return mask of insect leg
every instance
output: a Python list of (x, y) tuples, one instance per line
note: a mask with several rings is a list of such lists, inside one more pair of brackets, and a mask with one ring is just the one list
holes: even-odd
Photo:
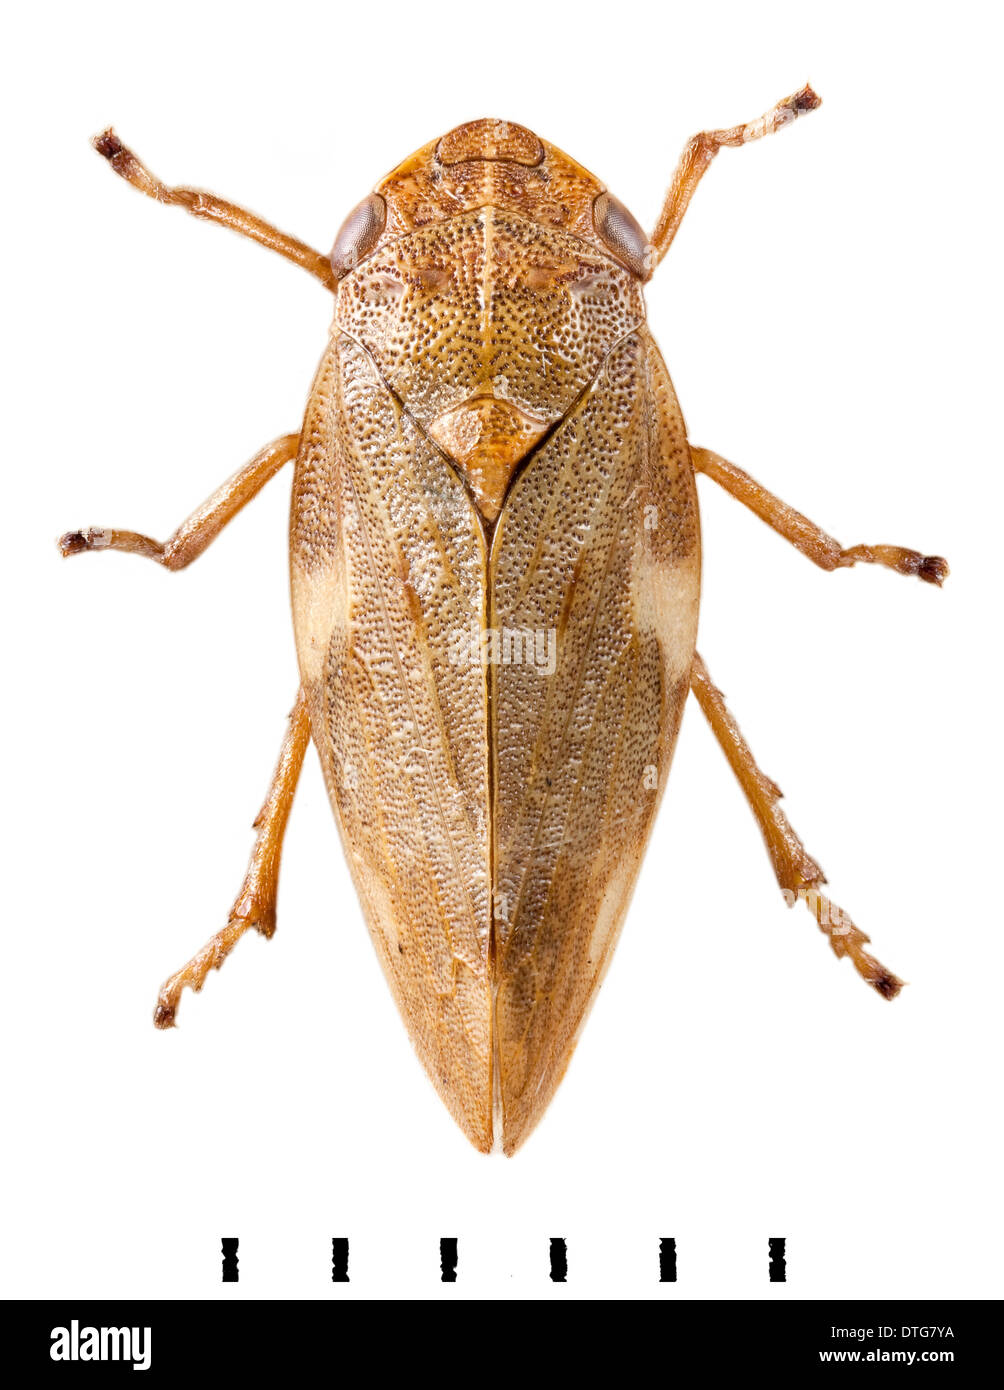
[(838, 957), (849, 956), (859, 974), (886, 999), (895, 999), (903, 983), (862, 948), (870, 940), (847, 915), (820, 891), (826, 878), (817, 862), (809, 855), (778, 804), (782, 795), (778, 786), (760, 770), (720, 690), (713, 683), (700, 654), (695, 654), (691, 675), (691, 688), (743, 791), (762, 832), (777, 880), (790, 907), (798, 898), (806, 903)]
[(242, 935), (253, 926), (268, 939), (274, 934), (277, 885), (283, 838), (309, 738), (309, 721), (302, 689), (297, 695), (274, 775), (263, 806), (253, 824), (258, 833), (248, 869), (225, 926), (180, 970), (170, 977), (161, 988), (154, 1016), (155, 1025), (161, 1029), (173, 1026), (182, 990), (187, 985), (197, 992), (201, 989), (210, 969), (219, 968)]
[(310, 272), (332, 291), (337, 282), (329, 258), (301, 241), (280, 231), (250, 212), (207, 192), (183, 187), (170, 187), (160, 182), (120, 140), (110, 128), (92, 139), (92, 146), (108, 160), (114, 171), (144, 194), (162, 203), (182, 207), (195, 216), (219, 223), (279, 254)]
[(888, 545), (857, 545), (847, 549), (804, 516), (769, 492), (741, 469), (708, 449), (690, 447), (694, 471), (708, 475), (726, 491), (758, 516), (818, 566), (828, 571), (851, 566), (858, 562), (884, 565), (903, 575), (915, 575), (925, 581), (940, 586), (949, 573), (948, 561), (938, 556), (924, 555), (914, 550)]
[(292, 434), (281, 437), (267, 446), (205, 501), (164, 543), (131, 531), (96, 528), (65, 533), (57, 543), (64, 558), (89, 551), (118, 550), (151, 558), (171, 571), (184, 568), (199, 556), (233, 518), (261, 489), (277, 471), (298, 452), (299, 435)]
[(730, 128), (701, 133), (693, 137), (686, 147), (677, 167), (652, 237), (652, 271), (664, 257), (681, 223), (690, 201), (702, 177), (721, 148), (739, 146), (773, 133), (794, 121), (801, 114), (814, 110), (821, 104), (821, 99), (807, 84), (803, 89), (780, 102), (758, 119)]

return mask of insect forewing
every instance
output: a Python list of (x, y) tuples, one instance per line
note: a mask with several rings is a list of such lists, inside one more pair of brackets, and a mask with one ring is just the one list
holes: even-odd
[(517, 480), (500, 517), (491, 555), (490, 614), (495, 629), (554, 634), (555, 667), (503, 662), (491, 667), (494, 816), (496, 1048), (506, 1151), (516, 1149), (539, 1118), (559, 1082), (616, 941), (666, 778), (688, 686), (696, 634), (700, 557), (696, 500), (682, 418), (659, 354), (644, 330), (627, 336), (611, 353), (589, 392), (532, 459)]
[(487, 708), (486, 678), (481, 662), (450, 660), (455, 633), (481, 626), (486, 603), (486, 560), (483, 538), (467, 494), (455, 473), (397, 405), (362, 348), (339, 334), (322, 362), (308, 408), (294, 488), (291, 546), (293, 606), (298, 652), (313, 734), (355, 882), (380, 960), (422, 1061), (458, 1123), (480, 1149), (491, 1145), (491, 1034)]

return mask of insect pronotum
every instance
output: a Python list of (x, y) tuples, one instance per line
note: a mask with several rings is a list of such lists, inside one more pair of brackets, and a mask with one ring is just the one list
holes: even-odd
[(161, 988), (155, 1023), (173, 1025), (183, 987), (198, 989), (249, 927), (272, 936), (281, 842), (308, 740), (313, 739), (369, 930), (415, 1048), (447, 1107), (476, 1148), (514, 1152), (538, 1121), (560, 1081), (615, 944), (667, 776), (687, 691), (693, 691), (755, 814), (786, 900), (804, 899), (835, 951), (887, 1000), (902, 983), (864, 949), (868, 939), (822, 892), (823, 873), (798, 840), (696, 650), (701, 548), (695, 476), (707, 475), (825, 570), (871, 562), (941, 585), (946, 561), (891, 545), (844, 547), (715, 452), (690, 445), (672, 384), (646, 323), (642, 289), (667, 251), (700, 179), (719, 150), (773, 133), (820, 104), (808, 86), (754, 122), (697, 135), (686, 147), (651, 238), (593, 175), (522, 126), (485, 118), (459, 126), (399, 164), (348, 216), (327, 257), (213, 194), (162, 185), (110, 129), (93, 142), (115, 172), (147, 195), (247, 235), (311, 272), (334, 296), (334, 325), (308, 399), (302, 428), (269, 444), (162, 543), (128, 530), (92, 529), (63, 536), (62, 554), (123, 549), (176, 570), (189, 564), (284, 464), (294, 459), (289, 555), (300, 684), (276, 772), (259, 819), (250, 867), (224, 928)]

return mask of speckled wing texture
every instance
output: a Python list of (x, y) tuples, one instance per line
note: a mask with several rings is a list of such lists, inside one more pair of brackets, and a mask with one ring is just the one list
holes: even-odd
[(492, 1143), (489, 790), (486, 674), (481, 663), (450, 660), (455, 633), (483, 626), (486, 603), (486, 542), (473, 506), (457, 473), (394, 400), (363, 349), (337, 331), (314, 382), (297, 461), (291, 524), (292, 595), (297, 646), (313, 734), (351, 870), (381, 963), (416, 1049), (451, 1113), (474, 1144), (485, 1151)]
[(696, 635), (700, 569), (700, 541), (695, 490), (683, 422), (667, 372), (645, 328), (626, 335), (610, 352), (587, 392), (517, 476), (499, 517), (490, 557), (490, 624), (497, 629), (554, 632), (556, 659), (553, 675), (527, 662), (492, 665), (492, 721), (496, 1098), (505, 1151), (514, 1152), (540, 1118), (561, 1079), (619, 933), (666, 778), (687, 691)]

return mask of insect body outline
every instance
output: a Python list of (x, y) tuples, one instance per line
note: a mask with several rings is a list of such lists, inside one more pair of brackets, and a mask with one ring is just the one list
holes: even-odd
[(647, 323), (642, 290), (669, 248), (699, 181), (719, 151), (774, 133), (820, 103), (808, 86), (751, 123), (695, 136), (686, 147), (651, 237), (595, 176), (522, 125), (489, 119), (467, 122), (417, 150), (349, 212), (328, 257), (214, 194), (162, 185), (110, 129), (93, 142), (115, 171), (146, 195), (249, 236), (310, 272), (334, 295), (334, 321), (299, 431), (274, 440), (164, 541), (104, 526), (62, 536), (62, 554), (121, 549), (178, 570), (192, 561), (284, 465), (295, 460), (290, 523), (291, 595), (299, 665), (298, 690), (245, 879), (225, 927), (162, 987), (154, 1021), (172, 1026), (185, 985), (197, 990), (249, 928), (272, 936), (282, 839), (308, 742), (314, 743), (368, 929), (417, 1053), (453, 1117), (477, 1149), (515, 1151), (537, 1124), (561, 1080), (616, 943), (666, 781), (687, 695), (695, 695), (759, 823), (785, 902), (804, 901), (833, 949), (887, 1000), (903, 983), (865, 950), (869, 938), (823, 893), (824, 876), (793, 830), (696, 649), (702, 558), (696, 478), (705, 474), (826, 571), (871, 562), (940, 586), (949, 571), (943, 559), (893, 545), (843, 546), (720, 455), (690, 442), (669, 375)]

